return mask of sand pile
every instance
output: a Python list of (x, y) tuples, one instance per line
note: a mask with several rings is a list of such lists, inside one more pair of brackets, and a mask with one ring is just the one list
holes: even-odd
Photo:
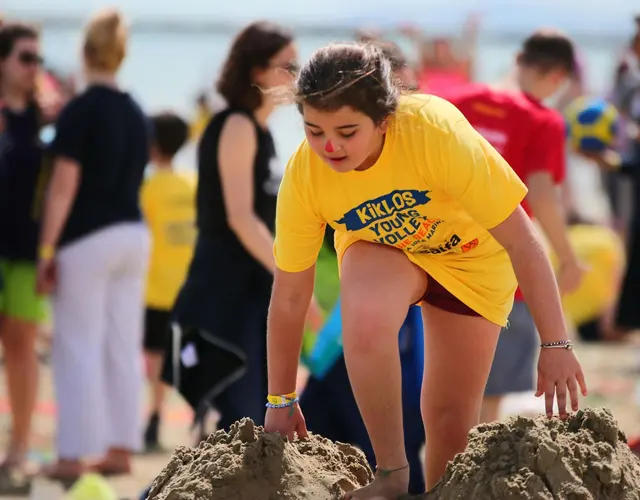
[(462, 499), (485, 500), (640, 500), (640, 461), (627, 446), (627, 440), (608, 409), (588, 409), (580, 412), (566, 422), (542, 417), (535, 419), (515, 417), (502, 422), (479, 426), (471, 432), (467, 449), (450, 463), (444, 477), (434, 490), (421, 498), (428, 500), (458, 500)]
[(264, 433), (262, 427), (256, 427), (250, 419), (243, 419), (233, 425), (229, 433), (218, 431), (195, 448), (178, 447), (169, 463), (155, 480), (148, 499), (153, 500), (271, 500), (336, 500), (341, 498), (343, 493), (368, 484), (374, 478), (362, 452), (348, 445), (333, 442), (313, 434), (309, 439), (286, 442), (278, 435)]

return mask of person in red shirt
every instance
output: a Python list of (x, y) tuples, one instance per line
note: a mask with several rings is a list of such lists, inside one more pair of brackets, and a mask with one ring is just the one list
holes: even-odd
[[(560, 263), (558, 278), (561, 291), (568, 292), (578, 287), (584, 270), (568, 240), (565, 215), (558, 188), (565, 179), (565, 121), (559, 112), (544, 105), (542, 101), (556, 93), (576, 70), (576, 57), (572, 41), (557, 31), (539, 30), (526, 39), (517, 58), (517, 82), (520, 90), (503, 90), (480, 84), (471, 85), (443, 96), (459, 108), (476, 130), (487, 139), (508, 162), (528, 187), (529, 192), (522, 204), (529, 216), (537, 219)], [(508, 393), (526, 391), (534, 387), (534, 368), (537, 349), (537, 334), (534, 321), (518, 288), (507, 328), (502, 332), (487, 385), (481, 420), (492, 421), (498, 418), (502, 397)], [(537, 396), (544, 392), (538, 387)]]

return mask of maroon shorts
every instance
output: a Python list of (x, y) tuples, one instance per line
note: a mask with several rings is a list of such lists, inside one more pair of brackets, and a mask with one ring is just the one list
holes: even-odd
[(462, 302), (442, 286), (442, 285), (429, 275), (427, 289), (423, 297), (418, 302), (418, 304), (423, 301), (433, 306), (445, 311), (457, 314), (469, 316), (479, 316), (481, 315)]

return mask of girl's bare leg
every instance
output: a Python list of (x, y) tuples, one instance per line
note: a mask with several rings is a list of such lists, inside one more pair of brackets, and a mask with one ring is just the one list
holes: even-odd
[(402, 410), (401, 375), (398, 342), (398, 334), (411, 304), (417, 302), (425, 293), (427, 282), (426, 274), (410, 262), (402, 252), (396, 249), (366, 242), (357, 242), (346, 251), (341, 265), (341, 289), (344, 353), (352, 387), (375, 452), (379, 471), (401, 469), (388, 475), (379, 474), (371, 485), (349, 494), (345, 498), (375, 500), (394, 500), (408, 490), (409, 473), (404, 445)]
[(426, 459), (425, 476), (427, 488), (432, 489), (444, 473), (447, 463), (466, 447), (468, 431), (478, 424), (485, 387), (492, 363), (501, 327), (481, 317), (454, 314), (424, 303), (422, 303), (425, 337), (425, 366), (421, 404), (426, 436)]

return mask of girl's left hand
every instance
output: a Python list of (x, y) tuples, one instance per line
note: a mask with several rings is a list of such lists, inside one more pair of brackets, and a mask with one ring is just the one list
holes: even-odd
[(538, 377), (536, 397), (545, 396), (545, 405), (547, 417), (553, 417), (553, 411), (554, 395), (557, 400), (559, 415), (562, 420), (567, 418), (566, 406), (568, 393), (570, 397), (572, 410), (576, 412), (579, 408), (578, 386), (583, 396), (587, 395), (587, 386), (581, 366), (572, 349), (542, 349), (538, 360)]

